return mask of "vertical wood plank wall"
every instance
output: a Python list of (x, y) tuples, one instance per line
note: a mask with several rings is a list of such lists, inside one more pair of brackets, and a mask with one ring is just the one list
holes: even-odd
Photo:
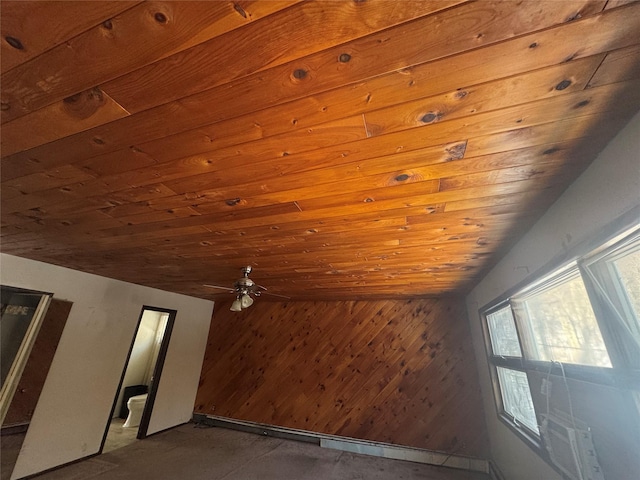
[(208, 414), (317, 432), (480, 457), (486, 457), (487, 440), (479, 389), (464, 302), (456, 298), (441, 299), (275, 303), (258, 300), (253, 307), (240, 313), (229, 312), (229, 303), (216, 303), (195, 408), (196, 413)]

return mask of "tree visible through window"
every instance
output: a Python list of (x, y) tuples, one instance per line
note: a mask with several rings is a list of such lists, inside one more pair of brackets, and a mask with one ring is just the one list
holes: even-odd
[(530, 350), (529, 357), (534, 360), (549, 361), (556, 361), (564, 363), (605, 367), (611, 367), (611, 362), (604, 343), (602, 335), (583, 282), (576, 266), (570, 273), (552, 282), (551, 286), (521, 299), (514, 297), (513, 306), (517, 320), (522, 323), (524, 331), (530, 336), (528, 344)]
[(540, 449), (538, 421), (540, 413), (547, 413), (548, 406), (536, 404), (532, 398), (530, 387), (530, 374), (545, 372), (548, 376), (554, 368), (559, 368), (561, 375), (608, 385), (618, 375), (625, 379), (630, 375), (640, 382), (640, 270), (640, 226), (636, 226), (615, 240), (596, 249), (523, 288), (508, 299), (503, 299), (485, 310), (488, 355), (491, 364), (499, 416), (536, 448)]

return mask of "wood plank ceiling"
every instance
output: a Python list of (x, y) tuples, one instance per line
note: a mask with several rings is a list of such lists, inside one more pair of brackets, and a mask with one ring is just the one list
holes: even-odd
[(2, 252), (209, 299), (218, 292), (201, 287), (205, 283), (230, 285), (246, 264), (254, 265), (254, 279), (276, 293), (300, 299), (411, 297), (465, 292), (559, 195), (640, 107), (640, 3), (622, 0), (480, 1), (445, 0), (263, 1), (238, 0), (234, 2), (1, 2)]

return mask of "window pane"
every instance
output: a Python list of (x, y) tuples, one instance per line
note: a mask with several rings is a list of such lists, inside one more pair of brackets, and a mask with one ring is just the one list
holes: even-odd
[(503, 402), (504, 411), (526, 426), (538, 435), (539, 433), (532, 398), (526, 374), (523, 372), (500, 367), (496, 367), (498, 375)]
[(637, 250), (617, 259), (613, 262), (615, 266), (621, 283), (626, 292), (628, 298), (635, 315), (636, 319), (640, 318), (640, 250)]
[(582, 279), (577, 272), (575, 274), (556, 282), (553, 286), (531, 296), (522, 301), (514, 302), (516, 314), (528, 330), (531, 355), (534, 360), (550, 361), (604, 367), (611, 367), (611, 363)]
[(495, 312), (487, 315), (487, 320), (490, 336), (491, 343), (494, 355), (504, 356), (521, 357), (522, 355), (513, 316), (509, 305)]

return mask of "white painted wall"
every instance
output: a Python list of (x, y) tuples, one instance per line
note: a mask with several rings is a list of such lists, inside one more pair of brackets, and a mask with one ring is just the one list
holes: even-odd
[(593, 163), (569, 188), (562, 196), (534, 226), (475, 288), (467, 297), (467, 304), (478, 368), (493, 459), (508, 480), (560, 480), (560, 476), (543, 461), (514, 434), (498, 420), (492, 392), (486, 355), (478, 310), (524, 280), (530, 272), (535, 272), (557, 257), (578, 244), (602, 232), (602, 228), (623, 214), (640, 205), (640, 113), (638, 113), (620, 133), (614, 138)]
[(213, 302), (167, 292), (12, 256), (0, 254), (0, 281), (6, 285), (55, 293), (53, 297), (74, 302), (13, 473), (12, 478), (21, 478), (98, 452), (140, 313), (143, 305), (178, 310), (149, 427), (149, 434), (189, 421), (191, 417), (213, 309)]

